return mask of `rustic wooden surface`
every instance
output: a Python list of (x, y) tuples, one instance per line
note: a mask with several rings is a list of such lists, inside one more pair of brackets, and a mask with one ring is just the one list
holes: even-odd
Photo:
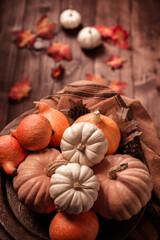
[[(47, 95), (52, 94), (60, 90), (67, 84), (77, 80), (85, 79), (85, 73), (93, 73), (98, 74), (106, 78), (106, 81), (118, 80), (128, 82), (128, 86), (124, 91), (125, 95), (129, 97), (139, 99), (151, 116), (156, 126), (158, 132), (160, 135), (160, 17), (159, 13), (160, 5), (160, 1), (156, 0), (113, 0), (50, 0), (1, 0), (0, 3), (0, 131), (8, 123), (25, 111), (33, 107), (33, 101), (38, 100)], [(51, 68), (58, 65), (43, 51), (37, 52), (33, 50), (23, 49), (18, 49), (13, 42), (12, 30), (30, 29), (34, 30), (35, 24), (43, 14), (47, 14), (50, 19), (58, 25), (58, 32), (53, 40), (69, 44), (72, 50), (73, 60), (69, 62), (64, 60), (60, 62), (67, 68), (62, 80), (56, 81), (50, 76), (51, 72)], [(77, 32), (70, 34), (59, 27), (59, 16), (62, 10), (67, 9), (70, 5), (81, 13), (83, 26), (103, 24), (109, 27), (119, 24), (130, 33), (129, 42), (131, 50), (122, 49), (104, 42), (102, 47), (97, 51), (93, 51), (88, 54), (81, 50), (76, 40)], [(29, 97), (20, 102), (12, 101), (8, 99), (8, 94), (10, 89), (13, 84), (27, 76), (31, 79), (31, 90)], [(113, 71), (104, 62), (105, 59), (109, 58), (110, 54), (118, 55), (127, 60), (123, 68)]]
[[(140, 100), (152, 118), (160, 136), (160, 13), (159, 15), (160, 4), (160, 0), (76, 0), (0, 0), (0, 131), (10, 122), (18, 116), (28, 110), (34, 107), (33, 101), (38, 100), (47, 95), (53, 94), (60, 90), (67, 84), (79, 80), (85, 79), (86, 73), (93, 73), (105, 77), (106, 81), (119, 80), (128, 83), (128, 87), (123, 91), (126, 96)], [(54, 22), (58, 24), (57, 33), (53, 41), (55, 42), (59, 41), (69, 44), (72, 50), (73, 60), (68, 62), (64, 60), (60, 62), (65, 66), (66, 70), (61, 80), (54, 80), (51, 76), (51, 68), (58, 66), (44, 51), (38, 51), (25, 49), (18, 49), (13, 42), (12, 30), (29, 29), (34, 30), (35, 25), (44, 13)], [(103, 46), (98, 50), (87, 53), (82, 50), (76, 40), (77, 35), (77, 31), (70, 33), (62, 29), (59, 25), (59, 16), (62, 10), (69, 8), (71, 6), (81, 13), (83, 26), (103, 24), (109, 27), (118, 25), (119, 24), (129, 32), (130, 36), (128, 41), (131, 48), (130, 50), (125, 50), (109, 44), (103, 40)], [(12, 85), (25, 77), (29, 77), (31, 81), (31, 90), (28, 97), (24, 99), (20, 102), (12, 101), (8, 98), (8, 94)], [(126, 62), (122, 69), (112, 70), (104, 64), (105, 59), (109, 58), (111, 54), (120, 55)], [(4, 240), (12, 239), (4, 230), (0, 225), (0, 238)]]

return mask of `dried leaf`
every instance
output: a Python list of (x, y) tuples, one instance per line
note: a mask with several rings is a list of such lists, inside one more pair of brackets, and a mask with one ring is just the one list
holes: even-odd
[(90, 74), (86, 74), (86, 79), (92, 82), (99, 84), (105, 84), (105, 80), (106, 82), (105, 78), (103, 78), (98, 75)]
[(142, 132), (139, 132), (137, 129), (138, 122), (134, 119), (128, 121), (127, 116), (129, 109), (130, 108), (126, 108), (120, 107), (122, 108), (118, 108), (116, 112), (116, 116), (113, 118), (117, 124), (120, 130), (121, 134), (121, 141), (120, 145), (123, 146), (127, 144), (127, 143), (131, 141), (137, 136), (141, 135)]
[(113, 69), (121, 68), (122, 67), (124, 62), (126, 62), (121, 58), (117, 56), (113, 55), (107, 60), (105, 60), (105, 63), (111, 67)]
[(123, 89), (127, 88), (128, 84), (125, 82), (118, 80), (114, 80), (116, 81), (111, 81), (111, 84), (110, 82), (109, 87), (113, 89), (115, 91), (121, 94), (122, 95), (124, 95), (123, 90)]
[(113, 32), (112, 28), (108, 28), (107, 26), (103, 25), (97, 25), (99, 26), (94, 26), (100, 33), (102, 37), (106, 39), (107, 38), (112, 38)]
[(121, 28), (123, 27), (119, 25), (117, 26), (113, 28), (112, 27), (113, 32), (112, 39), (113, 43), (122, 48), (127, 49), (129, 48), (129, 44), (127, 42), (128, 36), (129, 38), (129, 33), (125, 30)]
[(72, 56), (70, 47), (68, 46), (70, 45), (64, 44), (60, 43), (62, 42), (58, 42), (56, 43), (52, 43), (52, 45), (48, 48), (47, 53), (48, 55), (53, 56), (54, 60), (58, 62), (59, 61), (63, 59), (64, 58), (69, 61), (70, 60), (72, 60)]
[(21, 48), (26, 47), (31, 48), (33, 45), (35, 41), (36, 37), (35, 33), (34, 35), (30, 30), (21, 30), (19, 31), (13, 31), (13, 33), (16, 37), (15, 42), (17, 47)]
[(9, 95), (8, 94), (9, 98), (10, 98), (14, 100), (21, 101), (22, 98), (28, 96), (28, 93), (31, 89), (30, 85), (30, 81), (29, 78), (24, 78), (24, 79), (14, 84), (10, 90)]
[(57, 67), (52, 69), (51, 75), (53, 78), (57, 78), (61, 76), (62, 76), (63, 72), (64, 74), (65, 69), (61, 64)]
[(37, 35), (40, 37), (47, 39), (53, 39), (54, 37), (53, 30), (54, 30), (56, 26), (55, 23), (54, 23), (48, 19), (49, 18), (45, 15), (43, 16), (42, 16), (40, 20), (37, 22), (36, 27)]

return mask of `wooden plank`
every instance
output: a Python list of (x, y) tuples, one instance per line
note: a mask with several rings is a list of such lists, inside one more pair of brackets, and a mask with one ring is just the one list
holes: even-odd
[[(37, 52), (33, 49), (23, 48), (25, 49), (18, 49), (16, 65), (15, 66), (14, 79), (12, 84), (26, 77), (29, 77), (31, 82), (31, 91), (29, 97), (20, 102), (11, 102), (8, 117), (8, 122), (12, 121), (16, 117), (22, 113), (34, 107), (33, 101), (38, 100), (47, 95), (51, 94), (52, 84), (53, 86), (53, 81), (50, 75), (53, 60), (47, 56), (46, 51), (41, 51)], [(54, 1), (54, 8), (53, 5), (53, 1), (45, 1), (45, 3), (42, 1), (36, 1), (38, 0), (32, 1), (30, 0), (26, 2), (25, 14), (23, 22), (23, 29), (29, 29), (34, 31), (37, 22), (45, 13), (54, 23), (56, 20), (59, 12), (58, 11), (59, 1)]]
[[(15, 28), (17, 29), (22, 27), (22, 22), (24, 13), (25, 5), (25, 0), (20, 1), (16, 0), (14, 2), (12, 1), (7, 0), (5, 1), (0, 1), (0, 7), (1, 11), (0, 18), (0, 30), (1, 28), (0, 35), (0, 57), (1, 55), (0, 62), (0, 115), (0, 131), (6, 125), (7, 121), (7, 115), (9, 110), (9, 106), (8, 95), (10, 88), (12, 85), (12, 83), (14, 72), (17, 56), (18, 51), (15, 47), (13, 43), (13, 39), (11, 31)], [(17, 9), (21, 9), (20, 11)], [(19, 8), (16, 7), (18, 6)], [(18, 15), (17, 13), (18, 10)]]
[[(104, 51), (105, 52), (99, 55), (101, 56), (97, 56), (94, 66), (96, 75), (97, 74), (103, 76), (107, 79), (107, 83), (108, 82), (116, 80), (119, 80), (127, 83), (128, 85), (127, 89), (124, 92), (126, 96), (133, 97), (133, 90), (132, 67), (131, 62), (130, 60), (132, 55), (132, 51), (130, 50), (123, 49), (105, 41), (103, 41)], [(102, 24), (108, 26), (106, 27), (111, 27), (119, 25), (121, 25), (123, 29), (124, 29), (130, 33), (131, 29), (130, 28), (130, 1), (125, 0), (123, 1), (107, 1), (103, 0), (101, 1), (97, 1), (96, 20), (95, 22), (97, 26), (98, 25)], [(124, 60), (126, 61), (122, 69), (120, 69), (112, 70), (109, 66), (108, 67), (104, 61), (110, 58), (111, 55), (114, 55), (119, 56)], [(131, 46), (131, 33), (128, 41)]]
[(157, 84), (159, 80), (160, 65), (157, 60), (160, 58), (160, 41), (158, 37), (159, 32), (160, 20), (159, 14), (160, 2), (155, 0), (149, 0), (143, 1), (137, 0), (132, 2), (132, 21), (133, 55), (133, 60), (134, 82), (135, 92), (134, 97), (140, 100), (143, 105), (151, 116), (154, 122), (160, 136), (160, 95), (157, 89)]
[[(64, 43), (69, 45), (71, 48), (73, 57), (72, 61), (67, 61), (65, 60), (61, 61), (62, 65), (66, 68), (66, 71), (62, 81), (56, 81), (54, 82), (54, 86), (53, 93), (57, 92), (58, 91), (63, 88), (66, 84), (76, 81), (80, 80), (85, 79), (85, 77), (86, 73), (94, 71), (93, 70), (93, 57), (88, 53), (82, 50), (79, 45), (77, 41), (77, 36), (78, 32), (80, 29), (79, 28), (71, 31), (69, 30), (65, 30), (60, 27), (60, 30), (58, 35), (56, 39), (56, 41), (60, 41)], [(95, 14), (95, 1), (89, 0), (68, 1), (62, 0), (61, 3), (61, 7), (60, 11), (61, 13), (64, 9), (68, 9), (72, 4), (72, 8), (76, 10), (81, 14), (82, 18), (82, 23), (83, 27), (93, 25), (93, 21)]]

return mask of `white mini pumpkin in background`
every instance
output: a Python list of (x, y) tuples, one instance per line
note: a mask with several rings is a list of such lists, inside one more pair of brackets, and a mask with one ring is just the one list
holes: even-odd
[(73, 29), (78, 27), (81, 23), (81, 16), (79, 12), (75, 10), (71, 9), (66, 9), (68, 10), (65, 10), (61, 13), (60, 18), (60, 23), (64, 28), (69, 29)]
[(101, 162), (105, 155), (108, 149), (108, 142), (104, 134), (101, 129), (100, 129), (95, 125), (91, 123), (83, 122), (79, 122), (81, 123), (76, 123), (67, 128), (64, 132), (62, 138), (60, 145), (63, 157), (71, 162), (76, 162), (80, 164), (81, 165), (86, 165), (90, 167)]
[(76, 163), (69, 163), (69, 164), (58, 167), (55, 172), (56, 173), (51, 176), (51, 186), (49, 190), (50, 196), (54, 201), (54, 203), (59, 210), (65, 211), (72, 214), (78, 214), (82, 212), (86, 212), (90, 209), (91, 209), (94, 203), (98, 196), (98, 191), (100, 187), (99, 182), (97, 178), (93, 173), (93, 170), (89, 168), (89, 167), (85, 165), (81, 166), (80, 164)]
[(95, 28), (93, 27), (84, 27), (78, 34), (78, 35), (77, 39), (81, 47), (85, 49), (93, 49), (101, 45), (102, 41), (100, 32)]

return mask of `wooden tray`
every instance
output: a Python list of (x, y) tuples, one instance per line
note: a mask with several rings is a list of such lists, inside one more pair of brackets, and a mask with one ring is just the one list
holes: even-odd
[[(48, 234), (49, 225), (55, 213), (47, 214), (38, 214), (30, 210), (19, 201), (15, 192), (12, 186), (13, 177), (7, 176), (3, 170), (0, 170), (0, 225), (0, 238), (3, 239), (9, 240), (13, 239), (18, 240), (49, 240), (49, 232)], [(99, 233), (96, 239), (99, 240), (111, 239), (114, 240), (120, 240), (125, 239), (136, 226), (142, 217), (145, 210), (144, 207), (137, 215), (133, 216), (130, 220), (124, 221), (107, 220), (97, 215), (99, 219), (100, 227)], [(22, 119), (26, 116), (34, 112), (36, 110), (31, 108), (31, 110), (21, 115), (9, 124), (3, 130), (0, 135), (10, 134), (10, 129), (16, 129)], [(143, 158), (143, 153), (141, 149), (140, 144), (138, 139), (137, 139), (139, 146), (139, 151)]]

